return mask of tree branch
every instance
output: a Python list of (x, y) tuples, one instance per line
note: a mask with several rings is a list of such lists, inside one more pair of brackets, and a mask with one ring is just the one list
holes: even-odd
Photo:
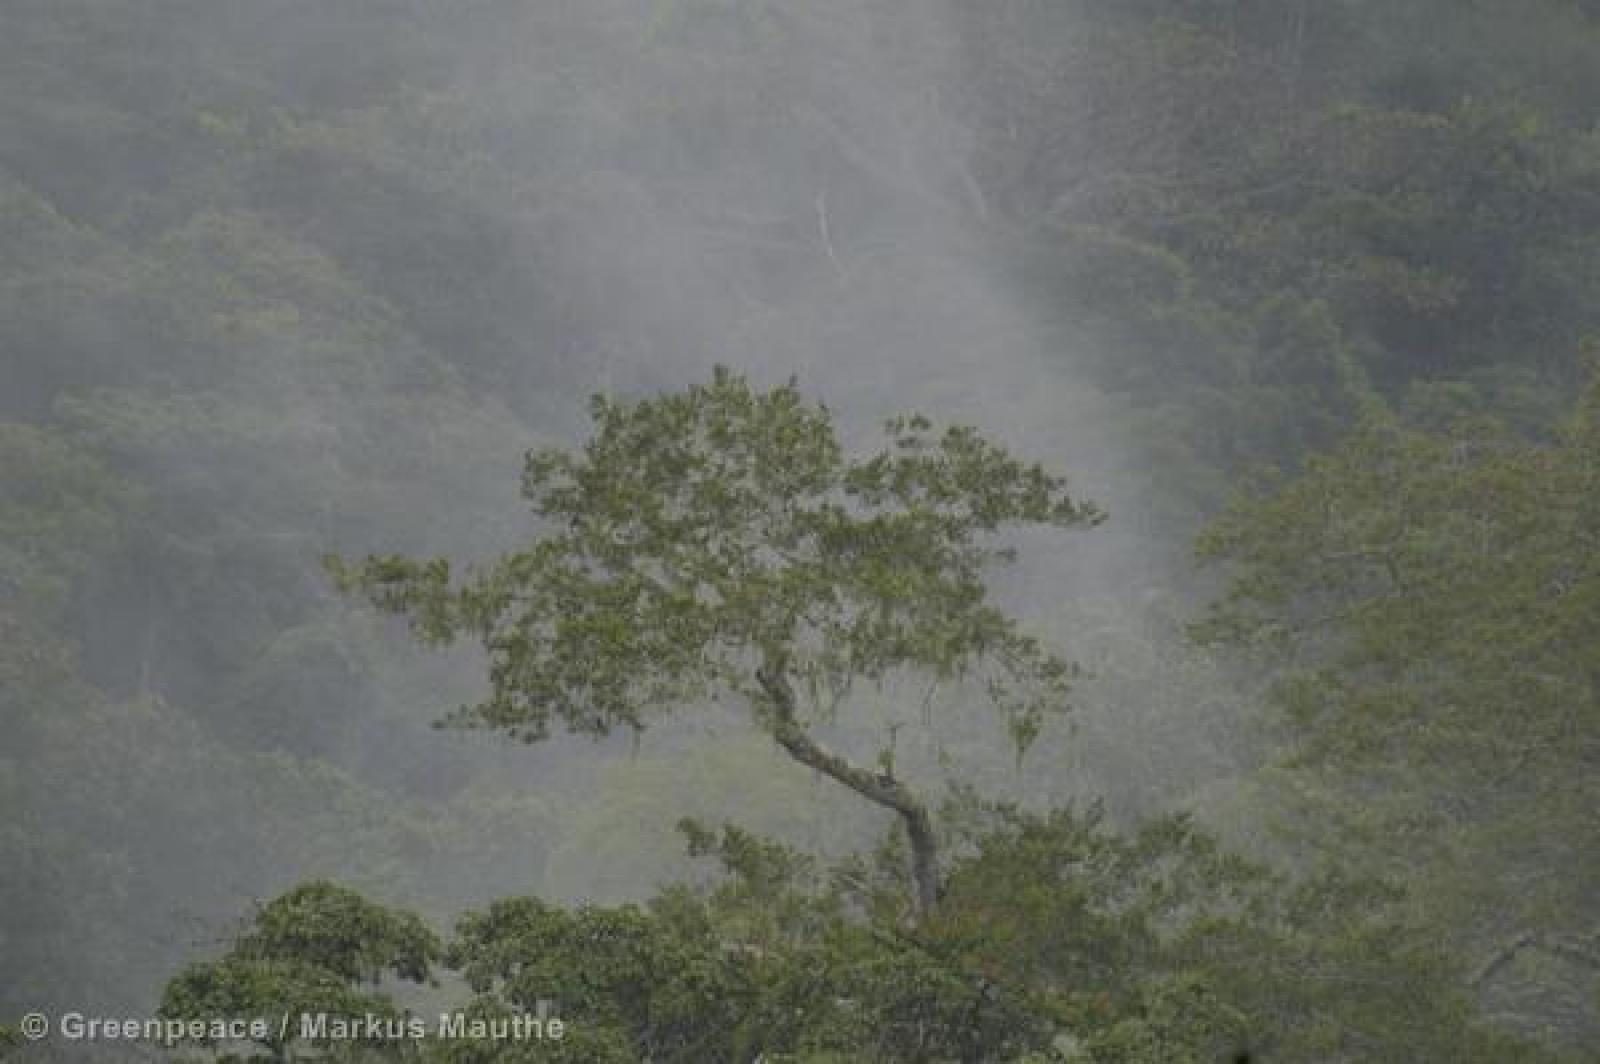
[(772, 710), (770, 728), (775, 741), (795, 760), (831, 778), (873, 802), (897, 813), (905, 824), (912, 851), (912, 871), (918, 914), (926, 914), (937, 901), (937, 845), (931, 818), (924, 803), (901, 782), (886, 774), (876, 774), (852, 763), (818, 744), (798, 721), (795, 695), (781, 655), (769, 654), (755, 674)]

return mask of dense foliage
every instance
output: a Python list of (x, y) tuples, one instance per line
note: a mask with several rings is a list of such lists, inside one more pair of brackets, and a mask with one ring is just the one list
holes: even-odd
[[(155, 1010), (164, 984), (289, 1001), (299, 994), (404, 1011), (397, 979), (457, 972), (470, 987), (402, 988), (491, 1012), (530, 1004), (509, 966), (537, 946), (575, 1019), (574, 1059), (931, 1059), (1206, 1060), (1246, 1050), (1266, 1060), (1585, 1060), (1600, 1037), (1594, 535), (1596, 400), (1585, 389), (1600, 330), (1600, 12), (1590, 0), (1127, 0), (985, 0), (981, 3), (459, 0), (10, 0), (0, 12), (0, 865), (0, 1054), (28, 1009)], [(508, 749), (430, 730), (441, 709), (483, 703), (483, 663), (469, 650), (432, 658), (329, 586), (323, 555), (493, 557), (530, 539), (514, 490), (521, 453), (571, 445), (592, 392), (610, 419), (651, 395), (664, 419), (720, 363), (758, 383), (795, 376), (849, 426), (920, 408), (1040, 459), (1108, 506), (1110, 523), (984, 578), (1006, 616), (1080, 662), (1073, 727), (1040, 731), (1020, 775), (1009, 739), (950, 682), (925, 726), (921, 689), (890, 678), (881, 704), (826, 725), (830, 744), (868, 773), (920, 781), (944, 859), (938, 904), (906, 923), (903, 842), (866, 859), (894, 818), (827, 789), (717, 706), (632, 737)], [(888, 588), (932, 611), (972, 591), (896, 567), (887, 539), (846, 565), (856, 608)], [(417, 962), (338, 964), (313, 910), (364, 935), (406, 931)], [(734, 871), (709, 892), (652, 885), (705, 876), (664, 837), (684, 814), (741, 829), (695, 840)], [(932, 813), (944, 778), (1022, 803), (977, 825)], [(316, 940), (231, 930), (252, 899), (274, 897)], [(614, 461), (618, 487), (678, 454), (665, 422)], [(610, 667), (677, 660), (695, 643), (590, 642)], [(755, 552), (743, 573), (821, 593)], [(435, 957), (424, 928), (469, 912)], [(1050, 809), (1104, 794), (1104, 821)], [(747, 516), (735, 498), (709, 507), (700, 524)], [(1189, 808), (1228, 845), (1164, 817)], [(826, 641), (803, 646), (823, 681)], [(545, 464), (536, 488), (578, 471)]]
[(1600, 754), (1600, 659), (1596, 659), (1600, 594), (1595, 551), (1600, 385), (1593, 385), (1554, 439), (1525, 441), (1493, 421), (1466, 420), (1436, 431), (1406, 427), (1377, 410), (1334, 451), (1312, 461), (1303, 476), (1238, 504), (1207, 532), (1201, 551), (1240, 564), (1239, 577), (1199, 630), (1208, 639), (1264, 652), (1293, 742), (1294, 784), (1320, 819), (1315, 843), (1422, 883), (1426, 920), (1478, 961), (1475, 981), (1508, 997), (1519, 982), (1548, 980), (1541, 1012), (1591, 1036), (1599, 1032), (1584, 994), (1598, 989), (1600, 911), (1595, 906)]
[(551, 532), (456, 584), (449, 561), (371, 556), (358, 568), (333, 560), (334, 574), (385, 610), (406, 615), (422, 639), (446, 643), (465, 633), (480, 641), (489, 658), (491, 697), (455, 717), (456, 722), (502, 730), (531, 743), (548, 737), (552, 720), (572, 731), (601, 735), (623, 726), (640, 732), (656, 717), (696, 703), (737, 698), (790, 757), (901, 817), (910, 843), (918, 909), (931, 909), (937, 894), (937, 848), (927, 802), (896, 775), (892, 747), (880, 752), (875, 769), (855, 763), (817, 743), (816, 727), (863, 711), (859, 688), (874, 684), (882, 703), (885, 683), (903, 672), (972, 683), (1000, 712), (1020, 760), (1051, 715), (1064, 712), (1071, 668), (987, 599), (986, 570), (1016, 553), (987, 541), (1012, 525), (1094, 525), (1102, 513), (1068, 495), (1064, 479), (1015, 459), (967, 426), (939, 432), (920, 414), (891, 420), (889, 448), (860, 458), (845, 456), (827, 409), (806, 403), (792, 383), (765, 393), (720, 366), (709, 385), (630, 404), (594, 401), (595, 433), (580, 453), (548, 448), (528, 455), (523, 491)]
[[(1465, 998), (1447, 993), (1448, 963), (1371, 909), (1381, 890), (1326, 875), (1289, 890), (1261, 867), (1227, 856), (1183, 818), (1153, 822), (1131, 838), (1107, 830), (1097, 815), (1058, 810), (1045, 816), (967, 803), (959, 811), (961, 850), (939, 908), (913, 928), (875, 915), (897, 907), (899, 864), (889, 852), (823, 869), (811, 859), (730, 826), (719, 832), (685, 821), (691, 852), (719, 859), (726, 875), (707, 889), (671, 888), (642, 906), (560, 908), (533, 898), (505, 899), (460, 919), (441, 963), (459, 974), (469, 995), (418, 1019), (420, 1029), (367, 1046), (382, 1059), (637, 1061), (777, 1060), (798, 1062), (984, 1060), (1165, 1064), (1248, 1058), (1489, 1061), (1542, 1058), (1473, 1022)], [(355, 1016), (396, 1014), (389, 997), (349, 999), (367, 970), (336, 962), (356, 950), (376, 971), (393, 937), (376, 918), (354, 913), (335, 921), (323, 887), (314, 884), (272, 904), (221, 962), (194, 967), (171, 984), (164, 1008), (169, 1015), (279, 1014), (322, 979), (325, 1012)], [(439, 1016), (561, 1018), (559, 1037), (461, 1037), (439, 1027)], [(274, 916), (307, 906), (309, 895), (321, 904), (286, 953), (266, 949)], [(251, 996), (218, 1001), (244, 985)], [(348, 1041), (337, 1053), (363, 1052)]]

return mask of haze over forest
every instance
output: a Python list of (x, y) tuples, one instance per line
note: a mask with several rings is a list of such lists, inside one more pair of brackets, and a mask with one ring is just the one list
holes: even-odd
[[(11, 1027), (26, 1012), (147, 1016), (308, 1007), (313, 986), (370, 1011), (438, 1000), (499, 1015), (558, 1000), (577, 1033), (566, 1047), (332, 1045), (333, 1059), (669, 1061), (1600, 1061), (1600, 5), (1586, 0), (927, 0), (6, 0), (0, 18), (0, 1048), (20, 1061), (154, 1058), (155, 1051), (22, 1041)], [(554, 533), (529, 451), (582, 449), (610, 412), (639, 431), (630, 485), (686, 438), (715, 451), (723, 415), (762, 439), (826, 422), (850, 457), (884, 450), (890, 417), (969, 427), (1107, 518), (1045, 517), (1023, 468), (980, 462), (918, 473), (991, 511), (1018, 560), (983, 571), (992, 603), (1073, 670), (1062, 714), (990, 713), (981, 681), (916, 643), (881, 679), (852, 642), (858, 685), (802, 719), (807, 736), (925, 800), (938, 829), (937, 889), (917, 895), (914, 819), (796, 755), (769, 644), (749, 687), (705, 692), (641, 723), (581, 707), (525, 745), (491, 712), (472, 730), (434, 724), (499, 692), (471, 608), (398, 559), (450, 558), (457, 580)], [(345, 965), (272, 921), (321, 913), (363, 929)], [(861, 578), (886, 618), (923, 588), (890, 557)], [(870, 467), (827, 482), (870, 511)], [(951, 500), (883, 489), (920, 519)]]

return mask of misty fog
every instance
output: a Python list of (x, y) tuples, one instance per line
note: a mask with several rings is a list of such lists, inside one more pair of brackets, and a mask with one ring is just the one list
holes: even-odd
[[(1461, 20), (1428, 57), (1430, 4), (1134, 4), (1114, 13), (1071, 2), (408, 0), (14, 0), (0, 15), (0, 610), (0, 968), (0, 1023), (31, 1009), (149, 1013), (183, 964), (217, 954), (264, 902), (301, 881), (332, 879), (445, 926), (465, 909), (517, 894), (574, 904), (643, 901), (667, 884), (706, 879), (672, 828), (681, 817), (735, 824), (818, 855), (862, 853), (893, 831), (893, 819), (786, 758), (737, 705), (693, 707), (641, 733), (525, 744), (431, 725), (484, 690), (482, 653), (468, 641), (441, 651), (332, 586), (323, 558), (395, 553), (486, 562), (540, 531), (518, 489), (525, 451), (584, 442), (591, 394), (627, 401), (685, 389), (726, 365), (764, 389), (791, 380), (829, 410), (850, 448), (878, 448), (884, 419), (913, 410), (981, 430), (1109, 512), (1099, 528), (1019, 535), (1020, 562), (993, 574), (994, 598), (1083, 670), (1067, 713), (1021, 759), (972, 691), (906, 683), (820, 734), (865, 764), (892, 741), (906, 775), (937, 802), (957, 783), (1035, 809), (1101, 803), (1111, 825), (1182, 810), (1250, 856), (1307, 868), (1322, 845), (1312, 824), (1334, 778), (1282, 767), (1298, 743), (1271, 707), (1273, 667), (1195, 644), (1189, 631), (1230, 571), (1193, 562), (1194, 537), (1264, 470), (1291, 477), (1378, 406), (1493, 414), (1545, 441), (1576, 390), (1595, 259), (1574, 242), (1484, 284), (1506, 302), (1476, 324), (1478, 274), (1421, 245), (1437, 231), (1401, 214), (1433, 169), (1475, 172), (1470, 147), (1436, 147), (1457, 100), (1500, 89), (1559, 130), (1593, 125), (1595, 16), (1549, 2), (1547, 36), (1513, 37), (1488, 13)], [(1594, 969), (1556, 951), (1506, 959), (1472, 989), (1481, 1007), (1573, 1051), (1598, 1031)], [(1528, 182), (1592, 244), (1594, 161), (1576, 150)], [(1540, 935), (1591, 935), (1594, 899), (1563, 856)], [(1497, 902), (1451, 893), (1472, 958), (1526, 929), (1476, 920)], [(1472, 237), (1491, 251), (1541, 222), (1532, 208)], [(1416, 186), (1368, 218), (1392, 166)], [(1339, 116), (1339, 107), (1392, 108), (1394, 127)], [(1371, 245), (1335, 255), (1329, 233), (1370, 235)], [(1484, 217), (1452, 200), (1438, 231)], [(944, 700), (933, 724), (915, 710), (925, 696)], [(1540, 60), (1543, 40), (1578, 40)], [(1498, 137), (1490, 111), (1470, 129)]]

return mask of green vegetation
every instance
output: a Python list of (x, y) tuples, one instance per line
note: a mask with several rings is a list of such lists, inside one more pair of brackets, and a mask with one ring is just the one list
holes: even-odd
[[(444, 1015), (560, 1017), (560, 1039), (471, 1039), (440, 1034), (436, 1014), (416, 1017), (422, 1028), (391, 1038), (389, 1052), (451, 1062), (511, 1059), (686, 1062), (703, 1060), (874, 1061), (988, 1060), (1200, 1063), (1254, 1050), (1275, 1059), (1312, 1060), (1356, 1052), (1368, 1059), (1486, 1061), (1540, 1058), (1532, 1050), (1475, 1025), (1464, 998), (1436, 992), (1449, 976), (1445, 960), (1371, 911), (1380, 894), (1334, 875), (1288, 889), (1260, 867), (1226, 855), (1182, 818), (1154, 822), (1129, 839), (1107, 830), (1096, 816), (1059, 810), (1045, 817), (967, 802), (953, 812), (961, 855), (950, 864), (943, 899), (912, 928), (884, 915), (902, 910), (903, 870), (896, 847), (830, 867), (730, 826), (718, 832), (685, 821), (690, 852), (719, 860), (725, 875), (708, 889), (671, 888), (641, 906), (558, 908), (534, 898), (505, 899), (460, 919), (442, 961), (465, 981), (469, 996), (446, 1005)], [(373, 919), (316, 912), (287, 950), (264, 928), (275, 910), (303, 909), (312, 886), (274, 903), (224, 960), (188, 971), (170, 986), (165, 1010), (183, 1017), (222, 1008), (218, 993), (235, 1013), (277, 1015), (310, 986), (344, 987), (369, 969), (322, 961), (358, 949), (374, 970), (389, 957)], [(323, 989), (329, 1014), (393, 1016), (389, 998), (357, 999)]]
[[(288, 1027), (270, 1023), (257, 1045), (280, 1059), (289, 1059), (296, 1043), (347, 1052), (369, 1041), (362, 1038), (339, 1038), (318, 1030), (304, 1031), (301, 1016), (378, 1017), (393, 1021), (402, 1016), (385, 995), (370, 988), (387, 976), (415, 982), (425, 981), (440, 952), (439, 943), (415, 915), (390, 912), (345, 889), (323, 882), (300, 886), (265, 906), (255, 917), (253, 929), (241, 936), (222, 961), (193, 964), (168, 983), (159, 1013), (165, 1019), (293, 1016)], [(217, 1046), (215, 1038), (194, 1039), (204, 1046)]]
[(1593, 385), (1555, 438), (1529, 442), (1494, 421), (1470, 418), (1436, 431), (1409, 428), (1376, 409), (1337, 449), (1312, 461), (1302, 476), (1235, 506), (1205, 534), (1201, 553), (1239, 564), (1232, 590), (1198, 629), (1204, 638), (1261, 653), (1293, 744), (1283, 786), (1287, 807), (1317, 821), (1315, 845), (1416, 885), (1418, 918), (1475, 961), (1477, 983), (1504, 979), (1535, 952), (1568, 983), (1563, 1007), (1585, 1008), (1574, 989), (1592, 985), (1599, 952), (1595, 936), (1596, 818), (1596, 728), (1600, 706), (1595, 550), (1600, 384)]
[(890, 448), (862, 459), (845, 458), (826, 410), (805, 404), (794, 385), (762, 393), (720, 367), (711, 383), (679, 395), (629, 404), (594, 401), (595, 435), (578, 455), (551, 448), (530, 454), (522, 482), (536, 514), (553, 526), (551, 533), (454, 587), (449, 562), (373, 557), (355, 571), (335, 562), (336, 575), (386, 610), (407, 615), (422, 638), (445, 643), (464, 633), (480, 640), (490, 659), (491, 697), (456, 716), (461, 723), (503, 730), (530, 742), (546, 738), (553, 718), (574, 731), (603, 735), (618, 727), (645, 729), (651, 717), (689, 703), (731, 696), (749, 705), (758, 723), (791, 758), (900, 816), (910, 847), (916, 909), (930, 911), (938, 893), (937, 842), (927, 801), (896, 775), (891, 746), (868, 768), (828, 750), (815, 739), (814, 727), (860, 705), (856, 690), (908, 671), (979, 686), (1003, 717), (1020, 759), (1050, 714), (1063, 712), (1071, 668), (986, 600), (985, 568), (1011, 555), (983, 539), (1010, 524), (1086, 525), (1099, 521), (1099, 511), (1066, 495), (1064, 480), (1017, 461), (967, 427), (936, 433), (920, 414), (889, 422)]
[[(0, 15), (0, 916), (0, 1057), (62, 1060), (15, 1029), (28, 1010), (172, 1015), (283, 1009), (497, 1017), (557, 1002), (571, 1036), (527, 1060), (1054, 1061), (1583, 1061), (1600, 1041), (1598, 480), (1600, 452), (1600, 8), (1588, 0), (993, 1), (928, 5), (661, 0), (647, 5), (361, 0), (13, 0)], [(190, 1047), (191, 1053), (518, 1060), (504, 1045), (325, 1038)], [(331, 588), (322, 557), (373, 557), (340, 573), (378, 612)], [(883, 445), (859, 431), (910, 408), (969, 429), (898, 420)], [(454, 705), (488, 736), (431, 728)], [(383, 612), (400, 614), (442, 652), (425, 656)]]

